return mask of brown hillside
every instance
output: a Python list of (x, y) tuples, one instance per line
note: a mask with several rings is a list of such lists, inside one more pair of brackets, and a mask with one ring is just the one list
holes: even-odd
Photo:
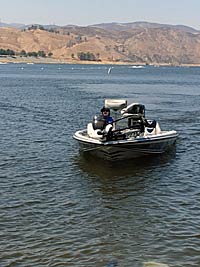
[(53, 53), (53, 58), (60, 59), (72, 60), (72, 57), (78, 59), (78, 53), (81, 52), (87, 53), (88, 52), (93, 53), (98, 60), (107, 61), (157, 64), (155, 63), (182, 64), (200, 64), (200, 34), (185, 31), (181, 29), (166, 27), (147, 28), (142, 27), (138, 28), (121, 28), (124, 30), (108, 29), (104, 29), (90, 26), (86, 27), (67, 27), (59, 28), (59, 33), (51, 32), (44, 30), (22, 30), (11, 28), (0, 28), (0, 48), (5, 49), (11, 49), (17, 52), (24, 50), (27, 52), (36, 52), (42, 49), (47, 55), (49, 52)]

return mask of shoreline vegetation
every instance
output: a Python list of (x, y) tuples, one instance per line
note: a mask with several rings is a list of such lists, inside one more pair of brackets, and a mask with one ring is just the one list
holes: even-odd
[(106, 65), (124, 65), (145, 66), (153, 66), (157, 67), (161, 66), (186, 67), (200, 67), (200, 64), (180, 64), (160, 63), (155, 63), (147, 64), (143, 62), (130, 62), (110, 61), (89, 61), (85, 60), (69, 59), (58, 59), (51, 57), (31, 57), (11, 56), (1, 56), (0, 59), (0, 64), (14, 63), (18, 64), (22, 63), (29, 64), (81, 64)]

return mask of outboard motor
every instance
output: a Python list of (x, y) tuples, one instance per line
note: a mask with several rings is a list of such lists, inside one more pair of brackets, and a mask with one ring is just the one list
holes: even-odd
[(141, 104), (137, 103), (133, 103), (131, 104), (125, 108), (121, 110), (121, 113), (123, 117), (128, 117), (128, 126), (129, 128), (138, 129), (140, 133), (144, 132), (144, 126), (145, 110), (145, 106)]

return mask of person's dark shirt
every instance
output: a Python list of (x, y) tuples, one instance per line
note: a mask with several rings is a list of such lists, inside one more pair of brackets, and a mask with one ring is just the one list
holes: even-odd
[(111, 116), (104, 116), (104, 118), (106, 122), (106, 124), (112, 124), (114, 120), (113, 119)]

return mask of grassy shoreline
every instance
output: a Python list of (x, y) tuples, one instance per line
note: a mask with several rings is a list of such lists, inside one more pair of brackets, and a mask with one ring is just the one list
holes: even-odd
[[(31, 57), (22, 57), (18, 56), (12, 57), (6, 56), (4, 57), (0, 57), (0, 64), (13, 63), (17, 63), (36, 64), (82, 64), (109, 65), (135, 65), (146, 66), (146, 64), (145, 63), (137, 62), (123, 62), (105, 61), (84, 61), (72, 59), (58, 59), (46, 57), (46, 58), (37, 57), (39, 58)], [(169, 66), (188, 67), (200, 67), (200, 64), (179, 64), (159, 63), (153, 63), (148, 65), (157, 67), (162, 66)]]

